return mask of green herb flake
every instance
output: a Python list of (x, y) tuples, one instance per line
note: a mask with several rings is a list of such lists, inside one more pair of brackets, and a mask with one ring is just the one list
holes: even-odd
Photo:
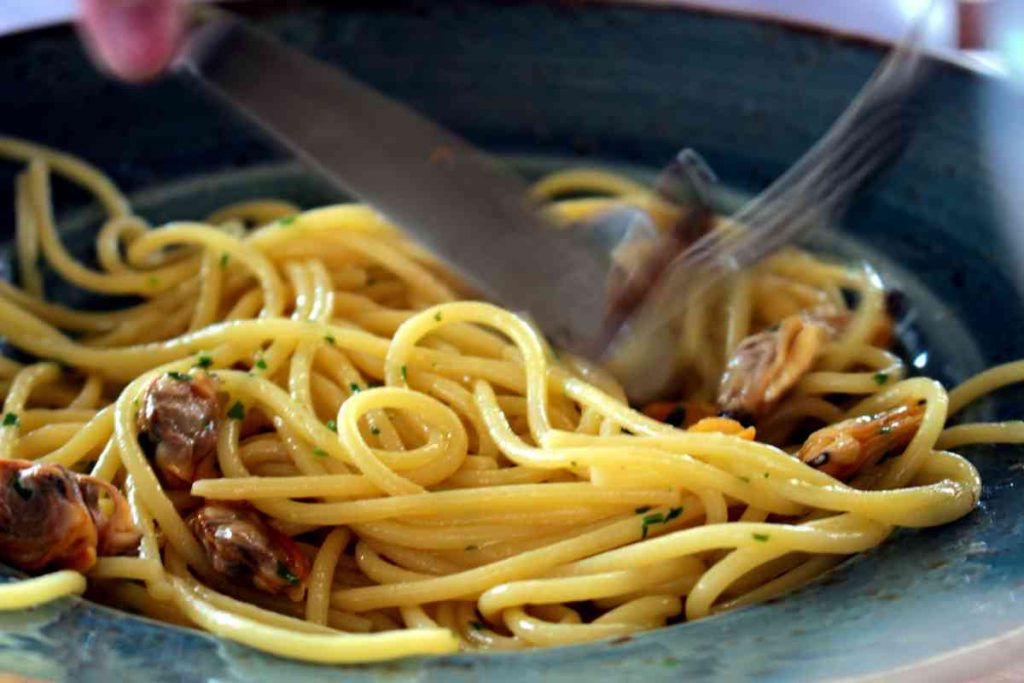
[(297, 216), (293, 215), (291, 216), (284, 217), (278, 220), (278, 224), (282, 226), (288, 226), (292, 224), (297, 220)]
[(294, 574), (284, 562), (278, 560), (277, 567), (277, 576), (293, 586), (298, 585), (300, 582), (299, 578)]
[(755, 541), (762, 542), (767, 542), (770, 537), (768, 534), (757, 533), (753, 533), (752, 536)]
[(642, 518), (642, 539), (646, 539), (649, 532), (650, 527), (656, 524), (664, 523), (665, 518), (663, 513), (651, 513)]
[(319, 447), (315, 447), (312, 452), (314, 456), (320, 458), (324, 458), (328, 457), (328, 453), (323, 449)]
[(737, 478), (741, 481), (748, 484), (751, 482), (750, 478), (746, 476), (738, 476)]
[(480, 631), (486, 628), (484, 624), (479, 621), (473, 620), (468, 622), (468, 624), (473, 630)]
[(260, 357), (255, 363), (255, 367), (261, 370), (267, 370), (268, 366), (264, 358)]
[(185, 382), (190, 381), (193, 379), (192, 375), (185, 373), (173, 371), (167, 373), (168, 377), (177, 381)]
[(150, 276), (147, 280), (148, 284), (153, 287), (159, 286), (161, 280), (156, 276)]
[(213, 362), (212, 357), (208, 354), (204, 352), (198, 353), (196, 365), (201, 368), (206, 369), (211, 367)]
[(12, 487), (21, 499), (26, 501), (32, 498), (34, 492), (32, 488), (26, 487), (21, 483), (20, 474), (16, 472), (11, 479)]
[(400, 368), (401, 378), (402, 376), (403, 381), (408, 381), (408, 371), (407, 367), (404, 363)]
[(236, 401), (230, 408), (227, 413), (228, 418), (236, 420), (244, 420), (246, 411), (244, 405), (240, 401)]
[(331, 345), (335, 345), (336, 343), (336, 338), (330, 333), (329, 333), (324, 336), (325, 341), (329, 344)]
[[(684, 508), (680, 506), (672, 508), (666, 513), (654, 513), (648, 514), (642, 518), (642, 539), (646, 539), (649, 532), (650, 527), (656, 524), (665, 524), (680, 516)], [(651, 508), (636, 508), (637, 514), (641, 514), (641, 510), (648, 510)]]
[(380, 429), (375, 426), (371, 426), (370, 429), (370, 433), (376, 436), (381, 434)]
[(763, 475), (764, 479), (769, 479), (770, 475), (770, 473), (768, 472), (764, 472)]
[(877, 372), (873, 375), (873, 379), (876, 384), (880, 386), (886, 384), (889, 379), (889, 374), (885, 372)]
[(652, 509), (650, 506), (641, 506), (643, 507), (639, 507), (634, 510), (635, 514), (642, 514), (646, 513)]
[(442, 320), (442, 313), (439, 311), (435, 313), (433, 317), (436, 322), (441, 322)]
[(661, 661), (661, 665), (668, 667), (673, 667), (680, 666), (682, 662), (678, 659), (673, 657), (667, 657)]
[(573, 460), (570, 462), (570, 466), (573, 467), (577, 467), (579, 466), (577, 461)]
[(332, 419), (326, 422), (326, 427), (331, 431), (337, 433), (337, 425), (336, 421)]
[(670, 412), (665, 418), (665, 423), (675, 427), (682, 427), (686, 421), (686, 410), (683, 405), (679, 405)]
[(220, 257), (219, 264), (221, 268), (226, 268), (228, 264), (229, 260), (229, 255), (227, 252), (223, 252)]
[(17, 427), (21, 424), (18, 415), (13, 412), (7, 412), (4, 416), (2, 422), (2, 426), (7, 427)]
[(878, 433), (880, 435), (887, 435), (891, 433), (894, 429), (892, 425), (886, 425), (879, 428)]
[(352, 394), (358, 393), (362, 390), (360, 386), (356, 383), (350, 383), (349, 387)]

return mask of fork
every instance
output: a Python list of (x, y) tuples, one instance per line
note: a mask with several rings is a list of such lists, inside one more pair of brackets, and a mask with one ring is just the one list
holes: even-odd
[(926, 9), (901, 43), (897, 45), (846, 110), (814, 146), (770, 186), (731, 217), (732, 229), (718, 229), (706, 234), (662, 268), (650, 290), (612, 336), (605, 352), (605, 364), (623, 383), (632, 401), (648, 401), (663, 394), (671, 374), (650, 371), (667, 358), (667, 347), (676, 337), (671, 328), (690, 304), (717, 283), (757, 263), (820, 226), (837, 222), (857, 191), (900, 158), (921, 118), (922, 108), (913, 105), (929, 70), (922, 53), (925, 24), (932, 11)]

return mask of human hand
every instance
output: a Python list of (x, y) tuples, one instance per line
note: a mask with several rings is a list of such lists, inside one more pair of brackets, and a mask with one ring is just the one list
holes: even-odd
[(173, 58), (183, 37), (185, 28), (186, 0), (79, 0), (81, 13), (80, 29), (89, 51), (100, 67), (120, 79), (131, 82), (141, 82), (155, 78), (166, 68)]

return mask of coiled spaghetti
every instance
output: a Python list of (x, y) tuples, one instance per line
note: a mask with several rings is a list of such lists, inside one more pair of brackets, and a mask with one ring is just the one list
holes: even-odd
[[(86, 575), (91, 596), (167, 621), (193, 625), (274, 654), (319, 662), (356, 662), (469, 649), (515, 649), (576, 643), (650, 629), (776, 596), (814, 577), (848, 556), (881, 544), (896, 528), (942, 525), (970, 512), (982, 486), (972, 464), (945, 448), (980, 441), (1023, 441), (1022, 424), (944, 426), (948, 417), (979, 395), (1024, 377), (1024, 365), (1014, 363), (988, 371), (951, 392), (928, 378), (904, 379), (904, 364), (871, 335), (885, 321), (884, 291), (869, 268), (834, 264), (799, 251), (786, 251), (736, 279), (689, 313), (680, 338), (680, 379), (689, 399), (710, 402), (729, 357), (746, 337), (821, 304), (843, 310), (850, 319), (783, 400), (756, 421), (756, 440), (727, 419), (678, 429), (631, 408), (613, 379), (582, 359), (557, 354), (525, 320), (491, 304), (462, 300), (455, 279), (366, 205), (349, 204), (304, 211), (284, 202), (260, 201), (231, 206), (204, 220), (149, 226), (106, 177), (83, 162), (30, 143), (0, 139), (0, 155), (28, 165), (18, 177), (16, 251), (21, 286), (0, 283), (0, 335), (37, 361), (0, 360), (5, 425), (0, 431), (0, 456), (57, 464), (114, 483), (125, 494), (142, 538), (136, 555), (101, 557)], [(190, 495), (208, 501), (244, 502), (297, 544), (312, 568), (298, 595), (270, 595), (234, 583), (215, 570), (139, 440), (139, 405), (156, 377), (195, 372), (197, 365), (216, 377), (226, 405), (264, 415), (266, 427), (251, 435), (231, 409), (218, 416), (215, 477), (194, 481)], [(925, 406), (916, 433), (905, 448), (845, 484), (792, 456), (810, 424), (818, 427), (908, 403)], [(546, 178), (534, 190), (562, 220), (577, 221), (614, 205), (629, 204), (658, 214), (657, 200), (644, 186), (598, 171), (576, 171)], [(84, 266), (64, 249), (56, 229), (49, 194), (50, 174), (59, 173), (93, 193), (108, 214), (95, 242), (99, 269)], [(40, 261), (74, 285), (101, 295), (135, 295), (139, 304), (109, 312), (77, 310), (44, 298)], [(85, 584), (76, 572), (62, 571), (0, 587), (0, 608), (15, 609), (83, 591)], [(557, 201), (566, 190), (592, 198)]]

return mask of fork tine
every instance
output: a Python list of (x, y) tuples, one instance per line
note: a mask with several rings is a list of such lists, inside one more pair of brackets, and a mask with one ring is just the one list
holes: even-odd
[[(678, 258), (666, 271), (666, 279), (658, 288), (678, 293), (684, 275), (689, 280), (691, 271), (709, 262), (731, 258), (729, 266), (735, 269), (752, 262), (762, 250), (776, 250), (815, 223), (821, 222), (840, 208), (854, 189), (902, 147), (904, 141), (900, 136), (887, 134), (882, 136), (846, 137), (844, 148), (836, 148), (827, 161), (790, 185), (785, 195), (760, 203), (747, 215), (737, 214), (736, 222), (748, 228), (740, 233), (711, 232)], [(891, 128), (894, 114), (890, 111), (878, 125)]]
[(832, 217), (842, 210), (853, 194), (878, 168), (902, 146), (901, 141), (893, 138), (872, 140), (873, 146), (833, 168), (821, 182), (827, 184), (805, 194), (806, 199), (797, 199), (801, 206), (781, 204), (783, 208), (762, 223), (762, 229), (757, 232), (750, 231), (742, 238), (743, 242), (731, 246), (736, 253), (733, 258), (741, 267), (750, 264), (788, 244), (817, 225), (830, 222)]
[[(792, 215), (811, 208), (820, 209), (825, 205), (835, 213), (841, 208), (846, 198), (837, 196), (838, 187), (848, 188), (849, 194), (871, 175), (881, 169), (905, 147), (908, 137), (902, 133), (903, 121), (899, 111), (884, 110), (865, 120), (864, 126), (839, 141), (821, 157), (821, 163), (798, 178), (791, 178), (783, 193), (771, 198), (764, 198), (750, 205), (735, 216), (734, 221), (748, 226), (750, 232), (763, 232), (773, 230), (777, 225), (781, 214)], [(855, 184), (848, 182), (852, 175), (859, 181)]]
[(765, 190), (731, 217), (742, 229), (709, 232), (671, 262), (642, 305), (621, 329), (606, 356), (632, 395), (630, 380), (642, 377), (643, 351), (640, 340), (646, 335), (651, 340), (670, 320), (677, 320), (685, 307), (720, 279), (753, 264), (795, 240), (818, 225), (834, 222), (858, 189), (893, 162), (906, 147), (921, 112), (913, 101), (929, 71), (921, 50), (927, 21), (936, 3), (932, 2), (901, 43), (897, 45), (839, 118), (807, 153)]

